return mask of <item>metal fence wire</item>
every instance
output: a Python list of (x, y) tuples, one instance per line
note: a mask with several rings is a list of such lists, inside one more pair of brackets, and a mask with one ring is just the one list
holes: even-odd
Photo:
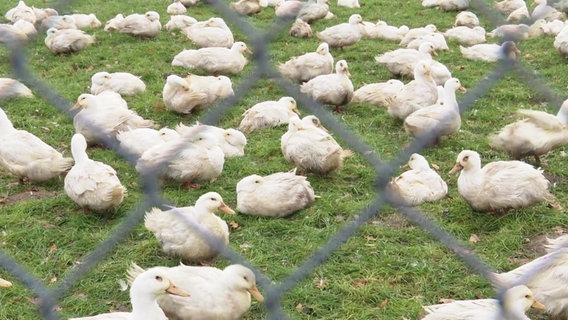
[[(422, 151), (436, 135), (435, 130), (424, 136), (415, 139), (391, 161), (385, 161), (368, 145), (343, 124), (335, 120), (324, 107), (300, 92), (298, 88), (285, 79), (275, 70), (269, 55), (268, 46), (274, 37), (286, 31), (290, 20), (280, 19), (265, 31), (258, 30), (230, 9), (226, 3), (218, 0), (203, 0), (220, 14), (249, 37), (254, 54), (253, 62), (254, 68), (240, 83), (233, 96), (229, 97), (203, 113), (199, 121), (206, 124), (216, 124), (260, 79), (270, 78), (307, 110), (318, 117), (333, 133), (341, 138), (349, 148), (367, 160), (374, 169), (376, 175), (374, 189), (376, 198), (306, 260), (289, 276), (277, 284), (273, 282), (238, 253), (230, 248), (226, 248), (222, 256), (233, 263), (238, 263), (251, 267), (257, 276), (257, 280), (265, 295), (265, 308), (270, 319), (284, 319), (288, 317), (282, 308), (281, 301), (284, 294), (305, 278), (327, 259), (368, 221), (382, 212), (386, 206), (396, 207), (407, 219), (424, 230), (447, 247), (475, 272), (488, 278), (492, 268), (483, 262), (457, 239), (431, 220), (417, 208), (402, 206), (385, 191), (386, 186), (401, 164), (405, 163), (411, 154)], [(86, 256), (82, 262), (74, 267), (73, 271), (54, 286), (48, 287), (14, 259), (5, 253), (0, 251), (0, 267), (17, 279), (37, 296), (39, 312), (44, 319), (60, 319), (56, 306), (59, 300), (70, 291), (71, 287), (91, 270), (123, 240), (143, 219), (145, 212), (155, 206), (162, 207), (168, 203), (162, 196), (162, 191), (156, 173), (148, 172), (140, 178), (144, 197), (135, 210), (131, 211), (117, 229), (102, 243)], [(508, 73), (515, 73), (531, 87), (536, 89), (547, 101), (559, 106), (562, 100), (536, 73), (532, 68), (517, 61), (504, 59), (496, 63), (494, 70), (467, 92), (458, 103), (462, 114), (478, 99), (486, 95), (489, 90)], [(73, 117), (69, 110), (70, 103), (61, 95), (35, 76), (28, 68), (28, 58), (25, 48), (18, 43), (6, 42), (9, 49), (13, 74), (63, 113)], [(471, 0), (471, 8), (495, 25), (506, 23), (485, 1)], [(132, 164), (136, 164), (137, 158), (120, 150), (117, 141), (108, 138), (104, 144), (118, 153)], [(54, 8), (61, 10), (70, 5), (72, 0), (58, 2)], [(215, 240), (202, 234), (213, 245), (220, 245)], [(199, 227), (186, 220), (187, 224), (194, 228)], [(533, 270), (532, 276), (540, 271)]]

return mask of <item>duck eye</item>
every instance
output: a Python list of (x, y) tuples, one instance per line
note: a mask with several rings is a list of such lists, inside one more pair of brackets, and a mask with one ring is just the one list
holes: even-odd
[(467, 162), (469, 158), (469, 156), (465, 156), (463, 159), (464, 162)]
[(160, 281), (160, 282), (164, 279), (160, 276), (155, 276), (155, 280)]
[(526, 299), (530, 299), (532, 297), (528, 294), (526, 294), (525, 297)]
[(216, 198), (212, 197), (213, 198), (209, 198), (211, 199), (209, 200), (216, 201)]

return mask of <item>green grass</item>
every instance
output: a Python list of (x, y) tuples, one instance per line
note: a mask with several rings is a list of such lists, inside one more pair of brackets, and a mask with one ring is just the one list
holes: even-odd
[[(363, 226), (325, 261), (283, 296), (282, 309), (292, 319), (417, 319), (422, 305), (437, 303), (440, 298), (468, 299), (493, 296), (489, 282), (474, 273), (448, 249), (419, 227), (412, 224), (393, 209), (385, 208)], [(458, 195), (455, 176), (447, 175), (461, 149), (473, 149), (482, 153), (483, 163), (508, 157), (490, 149), (485, 137), (513, 120), (512, 114), (518, 107), (554, 111), (560, 106), (548, 104), (545, 97), (513, 73), (508, 73), (466, 112), (460, 132), (443, 140), (441, 147), (423, 150), (427, 159), (441, 167), (440, 172), (449, 184), (451, 198), (420, 206), (426, 216), (453, 235), (493, 269), (502, 271), (517, 267), (522, 260), (536, 257), (535, 238), (544, 234), (552, 234), (556, 227), (567, 228), (564, 214), (540, 205), (499, 217), (473, 212)], [(94, 148), (88, 150), (89, 156), (114, 166), (129, 192), (124, 204), (114, 212), (85, 214), (64, 193), (62, 179), (39, 184), (14, 185), (16, 178), (0, 172), (0, 197), (7, 197), (7, 204), (0, 206), (0, 250), (20, 263), (47, 286), (54, 287), (118, 227), (143, 198), (137, 173), (132, 166), (109, 150)], [(343, 170), (327, 177), (308, 176), (316, 192), (320, 197), (312, 207), (285, 219), (270, 219), (239, 215), (223, 218), (235, 221), (241, 227), (231, 230), (230, 246), (261, 271), (276, 285), (283, 280), (361, 212), (376, 197), (374, 169), (359, 155), (347, 160)], [(88, 90), (91, 75), (98, 71), (127, 71), (141, 76), (148, 86), (143, 95), (126, 98), (130, 107), (146, 118), (154, 119), (159, 125), (172, 127), (179, 122), (192, 123), (206, 112), (184, 117), (164, 111), (161, 93), (167, 75), (189, 72), (169, 65), (173, 56), (191, 45), (179, 32), (163, 32), (155, 39), (142, 41), (124, 35), (93, 29), (86, 32), (96, 35), (97, 44), (77, 54), (59, 56), (51, 54), (43, 44), (44, 33), (29, 43), (27, 54), (30, 71), (71, 102)], [(175, 266), (179, 261), (161, 253), (158, 243), (141, 223), (114, 249), (67, 292), (58, 303), (58, 310), (63, 318), (88, 315), (129, 308), (128, 292), (120, 292), (118, 282), (132, 260), (145, 267), (157, 265)], [(199, 195), (208, 191), (218, 191), (229, 206), (236, 207), (235, 185), (242, 177), (255, 173), (263, 175), (292, 168), (281, 156), (279, 140), (286, 127), (251, 133), (245, 157), (227, 159), (222, 177), (198, 190), (185, 190), (177, 185), (164, 185), (163, 196), (179, 206), (192, 205)], [(394, 159), (410, 140), (399, 122), (392, 120), (385, 111), (366, 104), (349, 104), (342, 115), (332, 115), (386, 160)], [(314, 32), (347, 20), (352, 13), (361, 13), (366, 21), (386, 20), (390, 24), (417, 27), (433, 22), (443, 31), (453, 24), (455, 13), (422, 8), (419, 1), (370, 1), (363, 1), (361, 10), (340, 8), (332, 0), (331, 9), (339, 19), (315, 22)], [(16, 99), (0, 103), (17, 128), (28, 130), (67, 154), (73, 130), (72, 121), (46, 100), (37, 95), (35, 99)], [(521, 42), (521, 63), (534, 68), (554, 92), (563, 92), (568, 81), (568, 65), (553, 48), (551, 36)], [(347, 59), (356, 89), (365, 83), (384, 81), (390, 77), (386, 69), (373, 61), (376, 54), (399, 47), (396, 43), (379, 40), (363, 40), (354, 46), (332, 52), (335, 59)], [(154, 10), (160, 13), (162, 25), (167, 22), (166, 1), (98, 1), (76, 0), (59, 13), (95, 13), (103, 23), (116, 15)], [(0, 291), (0, 319), (38, 319), (32, 293), (7, 272), (0, 271), (0, 275), (14, 282), (14, 288)], [(450, 42), (450, 52), (441, 52), (438, 57), (468, 89), (474, 88), (492, 71), (493, 64), (467, 61), (462, 58), (456, 43)], [(237, 127), (243, 111), (257, 102), (276, 99), (287, 93), (274, 82), (263, 78), (223, 116), (219, 126)], [(319, 40), (291, 38), (284, 29), (269, 45), (274, 64), (316, 48)], [(545, 157), (543, 168), (558, 181), (552, 192), (568, 207), (565, 158), (559, 149)], [(273, 9), (269, 8), (246, 20), (258, 28), (265, 28), (273, 22)], [(220, 15), (201, 2), (188, 13), (199, 20)], [(0, 76), (12, 76), (8, 49), (0, 46)], [(269, 316), (263, 305), (254, 303), (244, 319), (260, 319)], [(31, 192), (49, 195), (40, 198), (11, 202), (12, 197)], [(251, 62), (241, 74), (231, 77), (235, 88), (254, 66)], [(14, 6), (17, 1), (1, 1), (0, 13)], [(28, 0), (27, 4), (43, 7), (54, 5), (50, 2)], [(249, 41), (242, 31), (233, 28), (237, 40)], [(481, 240), (477, 243), (467, 243), (471, 234), (477, 234)], [(220, 258), (213, 265), (222, 267), (231, 262)], [(489, 21), (481, 17), (483, 25), (490, 31)], [(533, 318), (547, 319), (533, 313)]]

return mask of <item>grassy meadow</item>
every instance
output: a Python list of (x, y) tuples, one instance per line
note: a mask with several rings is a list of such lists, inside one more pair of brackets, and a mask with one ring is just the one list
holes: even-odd
[[(495, 296), (488, 280), (476, 274), (450, 250), (395, 209), (384, 206), (350, 237), (283, 295), (280, 301), (283, 313), (291, 319), (418, 319), (422, 305), (438, 303), (441, 298), (470, 299)], [(509, 72), (464, 112), (461, 130), (453, 136), (444, 138), (441, 145), (420, 152), (431, 162), (438, 165), (449, 186), (449, 197), (419, 207), (425, 216), (447, 231), (493, 270), (507, 271), (540, 255), (543, 235), (556, 236), (567, 227), (566, 215), (542, 204), (502, 216), (494, 216), (472, 211), (457, 192), (457, 177), (448, 174), (461, 150), (472, 149), (481, 153), (483, 163), (508, 159), (507, 155), (490, 149), (486, 136), (516, 119), (513, 112), (520, 107), (557, 112), (568, 83), (568, 64), (552, 47), (553, 37), (542, 37), (521, 42), (519, 63), (529, 69), (531, 76), (541, 78), (549, 92), (558, 94), (556, 101), (514, 72)], [(116, 230), (144, 199), (139, 177), (133, 166), (111, 150), (95, 147), (88, 149), (89, 157), (114, 166), (129, 194), (117, 211), (85, 214), (63, 191), (63, 178), (39, 184), (16, 184), (18, 179), (0, 170), (0, 251), (18, 262), (49, 288), (55, 288), (100, 244)], [(342, 170), (324, 178), (310, 174), (308, 178), (319, 197), (313, 206), (284, 219), (269, 219), (238, 214), (233, 216), (218, 214), (231, 224), (230, 246), (275, 285), (287, 279), (309, 258), (365, 210), (378, 195), (374, 185), (378, 173), (364, 155), (357, 154), (347, 159)], [(72, 55), (53, 55), (44, 44), (45, 33), (41, 32), (25, 49), (29, 71), (71, 104), (83, 93), (89, 92), (90, 77), (98, 71), (125, 71), (141, 76), (147, 86), (146, 93), (126, 98), (130, 108), (161, 126), (173, 127), (180, 122), (191, 125), (208, 111), (183, 117), (165, 110), (161, 94), (167, 75), (186, 75), (190, 70), (170, 66), (173, 56), (193, 45), (178, 31), (164, 31), (155, 39), (141, 40), (117, 33), (108, 33), (99, 28), (85, 31), (96, 36), (96, 44)], [(140, 222), (128, 235), (65, 293), (58, 302), (57, 312), (63, 318), (130, 309), (128, 292), (120, 290), (119, 282), (132, 260), (143, 267), (177, 265), (179, 260), (163, 254), (153, 235)], [(236, 208), (236, 183), (249, 174), (265, 175), (294, 168), (284, 160), (280, 150), (280, 138), (286, 126), (249, 133), (244, 157), (227, 159), (221, 178), (196, 190), (187, 190), (176, 184), (163, 185), (163, 197), (178, 206), (191, 206), (202, 193), (217, 191), (230, 207)], [(341, 114), (328, 113), (330, 118), (343, 125), (383, 161), (395, 160), (411, 139), (404, 131), (401, 122), (391, 119), (385, 110), (370, 105), (353, 103), (346, 106)], [(351, 14), (360, 13), (366, 21), (384, 20), (393, 25), (423, 26), (432, 22), (444, 31), (453, 25), (456, 13), (421, 7), (419, 0), (390, 1), (362, 0), (360, 9), (341, 8), (332, 0), (329, 7), (337, 19), (316, 21), (312, 26), (314, 33), (332, 25), (346, 21)], [(28, 130), (67, 155), (74, 130), (71, 118), (32, 88), (37, 97), (30, 99), (16, 99), (0, 102), (16, 128)], [(347, 59), (355, 89), (367, 83), (387, 81), (391, 77), (386, 68), (375, 63), (374, 55), (398, 48), (397, 42), (364, 39), (349, 48), (331, 51), (336, 60)], [(63, 2), (60, 13), (95, 13), (103, 24), (118, 13), (129, 14), (156, 10), (163, 25), (169, 20), (166, 10), (169, 1), (133, 0), (77, 0)], [(0, 276), (14, 282), (13, 288), (0, 291), (0, 320), (40, 319), (34, 293), (0, 267)], [(463, 60), (456, 42), (449, 42), (450, 51), (439, 52), (437, 59), (446, 65), (470, 92), (487, 80), (495, 64)], [(221, 116), (217, 126), (238, 127), (243, 111), (256, 103), (290, 94), (271, 79), (261, 78)], [(272, 65), (317, 48), (318, 38), (302, 39), (289, 37), (287, 24), (268, 44)], [(555, 150), (543, 158), (542, 167), (553, 183), (552, 192), (568, 208), (566, 156), (562, 150)], [(245, 20), (263, 32), (274, 22), (274, 8), (269, 8)], [(187, 13), (200, 21), (219, 14), (213, 7), (201, 2)], [(0, 46), (0, 77), (13, 76), (10, 52), (5, 46)], [(264, 305), (254, 302), (245, 319), (271, 318)], [(231, 76), (234, 89), (243, 83), (256, 64), (252, 61), (240, 75)], [(228, 21), (237, 39), (251, 45), (252, 36)], [(41, 7), (56, 6), (54, 1), (27, 0), (26, 4)], [(1, 15), (18, 3), (14, 0), (0, 1)], [(481, 22), (488, 32), (495, 26), (481, 15)], [(232, 262), (220, 257), (213, 266), (223, 267)], [(303, 116), (311, 113), (304, 104), (298, 103)], [(546, 315), (531, 312), (533, 319), (549, 319)], [(329, 129), (332, 124), (324, 117), (320, 118)], [(468, 241), (472, 235), (478, 235), (478, 242)], [(336, 135), (345, 148), (350, 147)], [(268, 293), (261, 283), (260, 292)]]

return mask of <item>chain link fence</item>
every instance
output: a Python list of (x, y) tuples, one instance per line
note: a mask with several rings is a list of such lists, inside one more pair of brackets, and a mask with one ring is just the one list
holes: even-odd
[[(342, 139), (349, 148), (368, 161), (376, 173), (375, 186), (375, 199), (351, 220), (347, 223), (324, 245), (299, 266), (295, 272), (276, 285), (252, 265), (237, 252), (227, 247), (222, 255), (231, 262), (246, 265), (254, 269), (260, 286), (265, 294), (265, 308), (270, 319), (283, 319), (288, 318), (280, 303), (284, 294), (305, 278), (330, 257), (338, 248), (352, 237), (367, 222), (381, 213), (386, 206), (394, 206), (410, 221), (426, 231), (452, 251), (475, 272), (488, 278), (492, 268), (483, 262), (457, 239), (428, 218), (419, 209), (399, 205), (385, 193), (386, 186), (400, 166), (405, 163), (411, 154), (422, 151), (435, 136), (436, 131), (415, 139), (391, 161), (385, 161), (347, 127), (334, 119), (324, 107), (301, 93), (297, 87), (281, 77), (274, 67), (269, 55), (268, 45), (278, 35), (287, 31), (288, 20), (280, 19), (264, 32), (255, 28), (229, 8), (226, 3), (218, 0), (206, 0), (207, 5), (213, 6), (219, 14), (249, 36), (254, 55), (254, 69), (243, 79), (235, 90), (235, 94), (210, 109), (201, 116), (200, 122), (207, 124), (217, 123), (260, 79), (270, 78), (309, 112), (317, 116), (327, 128)], [(37, 296), (39, 312), (44, 319), (60, 319), (56, 309), (57, 302), (69, 292), (70, 288), (120, 243), (143, 219), (145, 212), (155, 206), (162, 206), (168, 202), (163, 198), (158, 178), (155, 174), (149, 173), (142, 176), (141, 181), (144, 198), (107, 239), (96, 248), (66, 277), (60, 280), (56, 286), (48, 287), (10, 256), (0, 251), (0, 267), (17, 279)], [(516, 73), (530, 87), (534, 88), (548, 101), (557, 106), (563, 101), (536, 73), (532, 68), (517, 61), (503, 60), (497, 62), (493, 71), (464, 95), (459, 103), (462, 114), (477, 100), (487, 94), (490, 89), (508, 73)], [(37, 93), (70, 117), (69, 102), (32, 73), (29, 69), (25, 48), (16, 43), (6, 43), (10, 51), (11, 63), (15, 77), (27, 84)], [(496, 25), (505, 23), (501, 15), (485, 2), (478, 0), (471, 0), (471, 9)], [(120, 150), (117, 141), (108, 139), (103, 143), (117, 152), (132, 164), (136, 164), (137, 158)], [(72, 0), (58, 2), (54, 8), (60, 11), (72, 4)], [(215, 246), (215, 239), (208, 239)]]

